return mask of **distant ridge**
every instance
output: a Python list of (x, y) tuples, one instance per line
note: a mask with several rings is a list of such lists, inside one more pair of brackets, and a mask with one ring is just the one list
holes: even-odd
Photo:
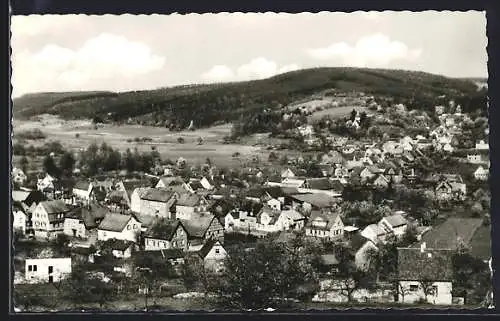
[(66, 119), (95, 118), (117, 122), (130, 122), (163, 127), (187, 128), (192, 119), (196, 127), (203, 127), (223, 122), (229, 122), (253, 116), (267, 108), (276, 108), (325, 90), (332, 89), (345, 92), (360, 91), (373, 95), (390, 96), (402, 101), (417, 100), (426, 105), (418, 108), (430, 108), (436, 96), (456, 97), (477, 92), (477, 87), (472, 79), (457, 79), (416, 71), (359, 68), (312, 68), (289, 72), (265, 79), (260, 80), (212, 84), (198, 84), (156, 89), (116, 93), (104, 91), (53, 93), (40, 93), (28, 94), (13, 100), (13, 109), (14, 117), (25, 118), (47, 113), (56, 114)]

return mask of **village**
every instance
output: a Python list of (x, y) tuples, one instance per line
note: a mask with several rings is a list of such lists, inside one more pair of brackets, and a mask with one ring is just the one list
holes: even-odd
[[(230, 261), (234, 249), (257, 250), (260, 244), (279, 244), (291, 248), (298, 240), (315, 250), (314, 280), (316, 285), (307, 298), (299, 301), (357, 305), (368, 303), (440, 306), (463, 305), (480, 306), (490, 295), (491, 236), (490, 227), (489, 152), (487, 124), (479, 124), (452, 101), (435, 108), (436, 127), (423, 129), (420, 134), (406, 133), (395, 135), (368, 133), (363, 138), (354, 138), (350, 135), (325, 135), (321, 132), (333, 122), (326, 117), (315, 123), (301, 125), (294, 131), (308, 149), (317, 151), (315, 155), (291, 156), (273, 149), (266, 165), (251, 161), (246, 167), (229, 169), (219, 167), (208, 159), (202, 166), (192, 165), (182, 158), (167, 165), (156, 157), (150, 171), (101, 171), (95, 175), (86, 175), (86, 169), (76, 152), (65, 171), (57, 169), (58, 152), (51, 152), (33, 183), (19, 166), (12, 170), (12, 201), (14, 240), (14, 286), (27, 289), (18, 299), (22, 306), (35, 305), (27, 293), (39, 285), (68, 283), (81, 270), (80, 282), (98, 281), (106, 286), (95, 301), (109, 300), (125, 290), (123, 279), (140, 279), (131, 292), (152, 297), (160, 293), (172, 293), (167, 290), (175, 280), (182, 280), (185, 293), (211, 293), (205, 284), (194, 276), (209, 273), (212, 278), (226, 279), (228, 273), (238, 273)], [(380, 105), (370, 97), (366, 110), (335, 121), (354, 133), (367, 121), (384, 123), (392, 113), (419, 120), (429, 116), (407, 110), (403, 104), (393, 104), (382, 114)], [(463, 142), (466, 131), (480, 126), (481, 138), (473, 142)], [(149, 273), (154, 281), (145, 281), (137, 276)], [(79, 304), (92, 300), (73, 296), (73, 300)], [(461, 264), (457, 263), (457, 255), (471, 261)], [(376, 279), (365, 282), (366, 275), (376, 275)]]

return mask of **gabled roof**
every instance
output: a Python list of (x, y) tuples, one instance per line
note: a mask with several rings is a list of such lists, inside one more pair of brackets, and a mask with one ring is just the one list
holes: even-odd
[(198, 255), (203, 259), (206, 257), (213, 247), (215, 245), (218, 243), (220, 244), (221, 243), (217, 240), (213, 239), (210, 239), (206, 241), (202, 247), (198, 252)]
[(146, 237), (165, 240), (171, 240), (175, 233), (179, 227), (183, 228), (183, 227), (179, 220), (163, 220), (157, 222), (150, 227), (145, 234)]
[(160, 188), (148, 188), (150, 189), (144, 190), (144, 193), (140, 196), (142, 200), (145, 200), (159, 202), (165, 203), (169, 201), (174, 197), (175, 193), (166, 189)]
[[(312, 229), (326, 230), (328, 231), (332, 227), (336, 220), (339, 215), (338, 213), (323, 213), (320, 211), (312, 211), (306, 226)], [(323, 227), (313, 225), (313, 222), (318, 220), (325, 221), (327, 224)]]
[(400, 214), (395, 214), (383, 218), (394, 228), (405, 225), (408, 223), (406, 219)]
[(334, 189), (334, 185), (330, 179), (328, 178), (310, 178), (312, 179), (307, 179), (306, 182), (305, 182), (310, 189), (321, 190), (330, 190)]
[(122, 181), (122, 183), (128, 196), (130, 197), (133, 192), (136, 188), (143, 187), (151, 187), (151, 182), (148, 180), (128, 180), (126, 181)]
[(84, 224), (87, 229), (91, 229), (97, 227), (97, 220), (104, 218), (109, 211), (104, 207), (92, 205), (90, 208), (86, 207), (79, 207), (71, 210), (66, 216), (66, 218), (70, 218), (77, 219), (84, 223)]
[(178, 199), (176, 204), (179, 206), (193, 207), (199, 205), (202, 200), (202, 196), (195, 194), (186, 194), (188, 193), (180, 195), (179, 199)]
[(24, 202), (30, 194), (31, 193), (27, 191), (13, 190), (12, 193), (12, 201), (17, 202)]
[(104, 219), (103, 219), (98, 228), (100, 230), (112, 231), (117, 232), (122, 232), (132, 218), (132, 216), (131, 215), (127, 215), (116, 213), (108, 213)]
[(452, 258), (455, 252), (454, 250), (446, 249), (425, 249), (422, 254), (421, 248), (398, 248), (398, 280), (419, 281), (452, 281), (453, 277), (453, 269)]
[(213, 214), (207, 213), (193, 213), (190, 220), (180, 220), (180, 221), (186, 230), (190, 238), (201, 238), (204, 236), (215, 217)]
[(305, 202), (310, 204), (316, 208), (320, 209), (322, 208), (326, 208), (332, 206), (333, 202), (330, 197), (325, 197), (325, 196), (321, 194), (308, 193), (306, 194), (299, 194), (291, 195), (290, 197), (300, 202)]
[(40, 203), (48, 214), (54, 214), (65, 213), (69, 211), (69, 210), (64, 201), (60, 200), (54, 200), (50, 201), (44, 201)]
[(355, 233), (353, 234), (352, 234), (349, 240), (350, 248), (354, 253), (358, 252), (367, 242), (371, 242), (371, 240), (370, 240), (359, 233)]
[(382, 229), (381, 229), (379, 225), (375, 224), (371, 224), (367, 226), (366, 226), (364, 230), (362, 231), (372, 231), (377, 237), (385, 234), (385, 231)]
[(160, 177), (160, 179), (165, 186), (168, 186), (181, 185), (185, 183), (183, 179), (181, 177), (177, 176), (164, 176)]
[(418, 247), (421, 243), (425, 242), (428, 247), (456, 249), (460, 243), (467, 245), (469, 245), (473, 236), (476, 231), (482, 224), (482, 219), (478, 218), (450, 218), (436, 227), (433, 228), (422, 236), (420, 243), (413, 246)]

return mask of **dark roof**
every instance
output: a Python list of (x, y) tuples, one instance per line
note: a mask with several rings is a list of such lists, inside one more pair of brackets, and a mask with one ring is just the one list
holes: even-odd
[(129, 180), (127, 181), (122, 181), (122, 183), (129, 198), (135, 189), (141, 187), (151, 187), (151, 182), (148, 180)]
[(183, 258), (184, 256), (184, 252), (180, 249), (164, 249), (160, 250), (140, 251), (134, 252), (133, 251), (132, 256), (137, 259), (141, 258), (142, 259), (135, 261), (138, 262), (146, 262), (148, 261), (143, 259), (146, 258), (159, 258), (169, 260), (167, 259), (172, 259)]
[(176, 205), (183, 206), (193, 207), (199, 205), (202, 199), (202, 196), (194, 194), (190, 194), (186, 193), (187, 194), (182, 194), (177, 201)]
[(88, 255), (92, 254), (93, 251), (92, 250), (90, 247), (74, 246), (71, 249), (72, 254)]
[(88, 181), (81, 180), (76, 182), (73, 188), (87, 191), (89, 188), (91, 183)]
[(160, 202), (167, 202), (174, 197), (174, 192), (170, 191), (166, 189), (158, 188), (152, 188), (148, 189), (142, 194), (141, 199), (146, 200)]
[(35, 191), (31, 191), (27, 197), (24, 201), (25, 204), (29, 206), (30, 206), (34, 203), (39, 203), (47, 200), (47, 196), (43, 193), (37, 190), (33, 190)]
[(355, 253), (365, 245), (369, 240), (363, 236), (362, 236), (360, 232), (356, 232), (358, 233), (353, 233), (350, 237), (349, 241), (350, 243), (350, 249)]
[(122, 240), (114, 239), (110, 239), (104, 242), (104, 247), (107, 247), (113, 250), (125, 251), (126, 250), (133, 244), (133, 242)]
[(325, 195), (310, 193), (306, 193), (302, 194), (290, 195), (291, 198), (300, 202), (306, 202), (310, 204), (314, 207), (318, 209), (325, 208), (332, 206), (334, 202), (331, 198), (327, 197), (325, 197)]
[(424, 280), (429, 281), (451, 281), (453, 277), (453, 269), (452, 258), (455, 252), (454, 250), (444, 249), (425, 249), (422, 254), (421, 248), (398, 248), (398, 276), (399, 280), (418, 281)]
[(206, 241), (202, 247), (198, 252), (198, 255), (203, 259), (205, 258), (213, 247), (218, 241), (213, 239), (210, 239)]
[(330, 190), (334, 189), (334, 185), (335, 186), (329, 178), (310, 178), (312, 179), (307, 179), (306, 182), (307, 186), (311, 189), (322, 190)]
[(155, 239), (171, 240), (174, 234), (177, 230), (180, 225), (183, 228), (179, 220), (160, 220), (151, 226), (146, 233), (146, 237), (157, 238)]
[(393, 215), (392, 215), (385, 217), (385, 219), (393, 228), (405, 225), (407, 224), (407, 220), (400, 214), (395, 214)]
[(83, 222), (87, 229), (97, 228), (97, 221), (104, 218), (109, 211), (107, 208), (100, 206), (96, 205), (92, 205), (89, 207), (84, 206), (82, 207), (78, 207), (71, 210), (66, 216), (66, 218), (70, 218), (77, 219)]
[(103, 230), (119, 232), (123, 231), (123, 230), (128, 223), (132, 217), (131, 215), (127, 215), (116, 213), (108, 213), (101, 223), (100, 224), (98, 228), (101, 230)]
[(53, 200), (51, 201), (45, 201), (41, 202), (41, 204), (44, 208), (47, 213), (50, 214), (54, 214), (65, 213), (69, 211), (69, 210), (65, 203), (61, 200)]
[(205, 234), (210, 225), (215, 218), (214, 214), (206, 213), (193, 213), (190, 220), (180, 220), (182, 224), (187, 232), (189, 237), (194, 238), (202, 238)]
[[(318, 230), (330, 230), (330, 229), (339, 215), (338, 213), (322, 213), (324, 212), (313, 210), (315, 211), (312, 211), (309, 219), (306, 225), (310, 228)], [(314, 226), (311, 224), (316, 220), (322, 220), (327, 222), (326, 227)]]
[[(422, 236), (420, 243), (425, 242), (428, 247), (437, 248), (441, 248), (456, 249), (461, 244), (469, 245), (473, 236), (476, 231), (482, 224), (482, 219), (476, 218), (450, 218), (438, 226), (433, 228)], [(417, 243), (415, 247), (419, 246)]]
[(200, 180), (194, 180), (189, 183), (189, 186), (194, 190), (203, 189), (203, 185), (201, 184)]

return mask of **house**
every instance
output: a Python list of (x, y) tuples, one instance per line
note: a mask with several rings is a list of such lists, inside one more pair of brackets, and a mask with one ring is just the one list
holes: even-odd
[[(482, 218), (449, 218), (439, 225), (434, 227), (423, 235), (418, 243), (410, 247), (418, 247), (424, 243), (430, 247), (435, 248), (444, 248), (456, 250), (460, 249), (462, 247), (466, 247), (470, 249), (472, 254), (474, 251), (472, 240), (478, 231), (482, 226)], [(490, 234), (489, 230), (487, 234)]]
[(382, 227), (380, 225), (376, 224), (371, 224), (367, 226), (361, 231), (360, 235), (370, 240), (374, 243), (377, 244), (381, 242), (385, 241), (386, 233)]
[(191, 219), (187, 220), (180, 220), (185, 229), (187, 233), (188, 238), (188, 242), (190, 243), (196, 240), (200, 240), (204, 241), (210, 239), (217, 239), (223, 241), (224, 237), (224, 226), (220, 222), (213, 214), (209, 213), (200, 212), (196, 212), (191, 215)]
[(478, 141), (480, 142), (476, 142), (475, 147), (476, 150), (489, 150), (489, 144), (483, 140)]
[(137, 251), (132, 253), (132, 257), (134, 258), (135, 266), (136, 269), (151, 269), (150, 263), (157, 261), (157, 260), (166, 262), (170, 264), (174, 269), (178, 276), (182, 276), (182, 271), (181, 267), (185, 264), (185, 252), (180, 249), (162, 249), (164, 250), (152, 251)]
[(178, 220), (161, 220), (149, 228), (144, 234), (144, 243), (146, 251), (155, 251), (176, 248), (187, 250), (188, 246), (188, 233), (181, 222)]
[(345, 163), (345, 159), (341, 153), (337, 151), (330, 151), (329, 153), (323, 154), (321, 160), (321, 164), (328, 164), (337, 165), (341, 165)]
[(59, 282), (67, 277), (71, 274), (72, 270), (72, 261), (70, 257), (66, 258), (27, 258), (25, 261), (25, 279), (27, 283), (52, 283)]
[[(147, 215), (155, 217), (171, 218), (171, 213), (176, 200), (178, 196), (175, 192), (169, 191), (164, 188), (149, 188), (145, 189), (137, 189), (132, 195), (132, 211), (137, 213), (141, 213), (141, 215)], [(137, 208), (137, 203), (141, 204)]]
[(482, 167), (484, 166), (478, 166), (476, 170), (475, 170), (473, 174), (475, 179), (478, 180), (484, 181), (488, 180), (489, 176), (489, 170), (484, 168)]
[(54, 190), (54, 183), (56, 180), (55, 178), (48, 174), (46, 174), (44, 178), (40, 179), (38, 179), (37, 184), (37, 188), (38, 190), (43, 192), (47, 190)]
[(388, 188), (390, 181), (386, 176), (382, 174), (378, 174), (375, 179), (372, 179), (371, 181), (371, 185), (377, 188), (384, 189), (384, 188)]
[(71, 254), (72, 262), (73, 264), (77, 264), (94, 263), (95, 261), (95, 249), (92, 248), (88, 245), (83, 245), (85, 246), (80, 245), (76, 246), (74, 245), (71, 249)]
[(303, 215), (296, 211), (290, 208), (287, 208), (281, 211), (281, 210), (274, 209), (264, 205), (256, 216), (256, 224), (249, 228), (262, 232), (267, 233), (271, 232), (284, 231), (292, 229), (296, 230), (300, 230), (304, 227), (305, 219)]
[(439, 105), (437, 106), (435, 106), (435, 112), (438, 116), (444, 113), (445, 111), (445, 106)]
[(43, 201), (38, 204), (32, 214), (32, 221), (35, 237), (51, 239), (55, 239), (58, 234), (63, 234), (65, 217), (69, 210), (63, 200), (54, 200), (52, 201)]
[(23, 171), (21, 169), (14, 167), (12, 170), (11, 177), (12, 181), (17, 184), (21, 186), (26, 182), (27, 178), (27, 177)]
[(94, 185), (92, 182), (86, 181), (77, 181), (74, 186), (72, 192), (73, 195), (77, 201), (81, 201), (87, 204), (94, 198)]
[(387, 234), (392, 234), (398, 238), (401, 238), (406, 233), (408, 225), (408, 221), (406, 219), (402, 214), (397, 213), (392, 215), (384, 217), (380, 220), (378, 224), (381, 229)]
[(441, 201), (451, 200), (452, 199), (463, 200), (466, 195), (466, 184), (458, 182), (443, 180), (436, 185), (435, 192), (436, 198)]
[(286, 170), (281, 171), (281, 177), (282, 179), (289, 178), (294, 178), (295, 176), (294, 172), (289, 168), (284, 169)]
[(313, 211), (310, 216), (309, 220), (305, 226), (305, 236), (311, 236), (316, 238), (337, 239), (342, 238), (344, 231), (344, 225), (340, 216), (338, 213), (323, 213), (319, 211)]
[(453, 267), (452, 258), (455, 252), (454, 250), (446, 249), (434, 249), (426, 248), (426, 244), (422, 243), (420, 248), (398, 248), (398, 286), (399, 290), (398, 301), (402, 303), (416, 303), (423, 299), (431, 304), (448, 305), (452, 305), (452, 293)]
[(298, 191), (301, 193), (324, 194), (333, 197), (337, 197), (341, 196), (344, 189), (343, 184), (337, 179), (334, 180), (329, 178), (309, 178), (311, 179), (306, 179), (302, 185), (298, 187)]
[(383, 152), (387, 154), (397, 155), (403, 153), (403, 147), (398, 142), (392, 141), (386, 141), (382, 146)]
[(185, 190), (189, 192), (193, 192), (189, 186), (184, 181), (181, 177), (177, 176), (169, 177), (171, 176), (161, 176), (157, 184), (156, 183), (155, 188), (166, 188), (172, 186), (182, 186)]
[(374, 251), (378, 251), (377, 247), (373, 241), (361, 235), (361, 233), (355, 233), (350, 236), (349, 242), (350, 248), (354, 257), (354, 263), (357, 268), (363, 271), (365, 271), (369, 269), (371, 262), (371, 257)]
[(131, 199), (132, 195), (136, 188), (142, 188), (151, 187), (151, 182), (148, 180), (127, 180), (125, 181), (121, 181), (117, 182), (115, 186), (115, 190), (120, 191), (124, 191), (126, 199), (125, 200), (129, 208), (131, 208)]
[(13, 230), (17, 233), (21, 233), (19, 234), (24, 235), (26, 234), (27, 226), (27, 222), (29, 218), (27, 214), (27, 208), (23, 207), (23, 203), (17, 202), (13, 202), (12, 211), (13, 217), (12, 224)]
[(177, 200), (175, 204), (175, 208), (176, 218), (186, 220), (190, 220), (192, 213), (206, 211), (208, 204), (207, 200), (203, 196), (195, 194), (182, 194)]
[(206, 270), (211, 271), (215, 273), (220, 273), (224, 271), (224, 264), (226, 259), (228, 255), (221, 242), (218, 240), (211, 239), (206, 241), (201, 248), (196, 254), (203, 260), (203, 263)]
[(141, 230), (141, 223), (131, 215), (128, 215), (116, 213), (108, 213), (99, 225), (98, 228), (98, 241), (105, 241), (110, 239), (127, 240), (133, 242), (137, 242), (137, 237)]
[(89, 237), (91, 232), (97, 228), (100, 223), (109, 212), (107, 208), (100, 206), (94, 205), (89, 206), (84, 206), (72, 209), (69, 213), (66, 214), (64, 222), (64, 229), (63, 233), (69, 236), (74, 237), (83, 238), (85, 239)]
[(107, 239), (102, 246), (101, 250), (107, 250), (111, 251), (111, 253), (115, 258), (124, 259), (130, 258), (132, 255), (132, 250), (134, 246), (134, 242), (129, 241), (125, 240), (121, 240), (112, 238), (113, 239)]

